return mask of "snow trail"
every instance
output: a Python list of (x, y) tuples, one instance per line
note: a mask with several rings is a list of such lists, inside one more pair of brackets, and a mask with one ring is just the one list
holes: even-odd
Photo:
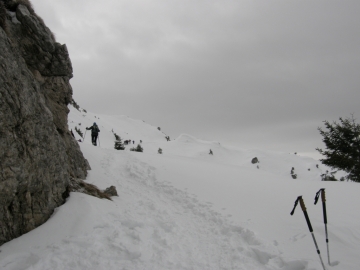
[[(357, 254), (360, 243), (359, 212), (353, 210), (353, 206), (358, 204), (359, 185), (354, 183), (320, 182), (320, 174), (327, 169), (317, 161), (290, 154), (226, 148), (217, 142), (208, 142), (183, 134), (178, 139), (168, 142), (157, 128), (127, 117), (100, 116), (71, 109), (69, 117), (69, 128), (90, 126), (95, 118), (101, 130), (101, 147), (91, 146), (89, 137), (79, 145), (92, 167), (86, 181), (103, 189), (112, 185), (116, 187), (119, 197), (113, 197), (113, 201), (101, 200), (81, 193), (71, 193), (65, 204), (58, 208), (46, 223), (34, 230), (1, 246), (0, 251), (0, 269), (8, 270), (117, 269), (131, 270), (140, 269), (152, 270), (179, 269), (224, 269), (309, 270), (322, 269), (303, 216), (300, 210), (290, 217), (290, 211), (297, 196), (303, 195), (322, 255), (326, 254), (321, 206), (311, 206), (315, 192), (322, 188), (327, 190), (328, 223), (332, 269), (357, 270), (360, 263)], [(129, 152), (129, 145), (125, 151), (115, 151), (113, 130), (124, 139), (134, 139), (138, 143), (143, 140), (144, 153)], [(291, 166), (300, 175), (296, 181), (290, 175)], [(256, 155), (260, 161), (259, 168), (250, 162)], [(163, 154), (157, 154), (158, 147), (163, 149)], [(214, 155), (209, 155), (209, 149), (213, 149)]]

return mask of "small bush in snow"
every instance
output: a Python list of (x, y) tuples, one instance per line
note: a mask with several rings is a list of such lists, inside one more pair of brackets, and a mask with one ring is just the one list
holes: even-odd
[(75, 126), (75, 130), (81, 137), (82, 138), (83, 138), (83, 134), (81, 130), (76, 127)]
[(74, 99), (72, 99), (71, 102), (70, 102), (73, 107), (79, 111), (80, 111), (80, 106), (76, 103)]
[(143, 149), (139, 143), (135, 149), (134, 147), (130, 149), (130, 151), (141, 152), (143, 152)]
[(160, 147), (158, 150), (159, 155), (160, 154), (162, 154), (162, 149)]
[(124, 150), (125, 148), (123, 144), (120, 136), (119, 136), (115, 133), (114, 132), (115, 139), (115, 143), (114, 148), (117, 150)]
[(322, 182), (323, 181), (339, 181), (335, 178), (334, 173), (335, 175), (336, 171), (334, 171), (330, 173), (327, 170), (326, 173), (321, 175)]

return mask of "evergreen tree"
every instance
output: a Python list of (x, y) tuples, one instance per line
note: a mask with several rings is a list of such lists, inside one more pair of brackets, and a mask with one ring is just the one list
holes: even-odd
[(120, 136), (119, 136), (115, 133), (114, 132), (115, 139), (115, 143), (114, 148), (117, 150), (124, 150), (125, 148), (123, 144)]
[(353, 117), (347, 119), (340, 118), (340, 123), (324, 121), (326, 130), (319, 128), (318, 129), (320, 133), (323, 137), (323, 141), (327, 148), (324, 150), (317, 148), (315, 149), (326, 158), (319, 160), (324, 164), (329, 166), (334, 169), (338, 169), (343, 170), (348, 173), (346, 179), (357, 182), (360, 182), (360, 125), (356, 123)]
[(135, 149), (136, 152), (143, 152), (143, 149), (139, 143)]
[(143, 152), (143, 149), (139, 143), (136, 148), (134, 147), (130, 148), (130, 151), (141, 152)]

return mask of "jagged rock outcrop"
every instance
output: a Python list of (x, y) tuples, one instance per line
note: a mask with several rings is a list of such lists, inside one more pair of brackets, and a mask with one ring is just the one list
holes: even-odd
[(67, 124), (68, 105), (72, 98), (72, 89), (68, 81), (72, 76), (72, 68), (66, 46), (56, 42), (53, 35), (40, 18), (35, 14), (28, 1), (0, 0), (0, 245), (31, 230), (45, 222), (50, 216), (55, 208), (64, 203), (69, 193), (70, 179), (82, 179), (86, 177), (89, 165), (81, 152), (78, 144), (69, 132)]

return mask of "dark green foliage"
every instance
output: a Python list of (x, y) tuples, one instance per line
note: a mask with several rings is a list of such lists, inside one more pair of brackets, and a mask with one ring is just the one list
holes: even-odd
[(167, 141), (170, 141), (170, 136), (167, 136), (165, 137)]
[(340, 118), (340, 123), (324, 121), (326, 130), (319, 128), (318, 129), (320, 133), (323, 137), (323, 141), (327, 148), (324, 150), (317, 148), (315, 149), (326, 158), (319, 160), (324, 164), (334, 169), (343, 170), (348, 173), (345, 179), (353, 181), (360, 182), (360, 124), (355, 123), (355, 119), (353, 117), (345, 119)]
[(125, 148), (123, 144), (120, 136), (119, 136), (115, 133), (114, 132), (115, 139), (115, 143), (114, 148), (117, 150), (124, 150)]
[(140, 144), (138, 144), (135, 151), (138, 152), (143, 152), (143, 149)]
[(76, 127), (75, 126), (75, 130), (83, 139), (83, 134), (81, 130)]
[(143, 149), (139, 143), (135, 149), (134, 147), (130, 149), (130, 151), (141, 152), (143, 152)]
[(114, 132), (115, 139), (119, 141), (121, 141), (120, 135), (119, 137), (116, 133), (115, 134)]
[(334, 175), (336, 172), (336, 171), (329, 173), (327, 170), (325, 174), (321, 174), (321, 177), (322, 181), (337, 181), (337, 180)]

